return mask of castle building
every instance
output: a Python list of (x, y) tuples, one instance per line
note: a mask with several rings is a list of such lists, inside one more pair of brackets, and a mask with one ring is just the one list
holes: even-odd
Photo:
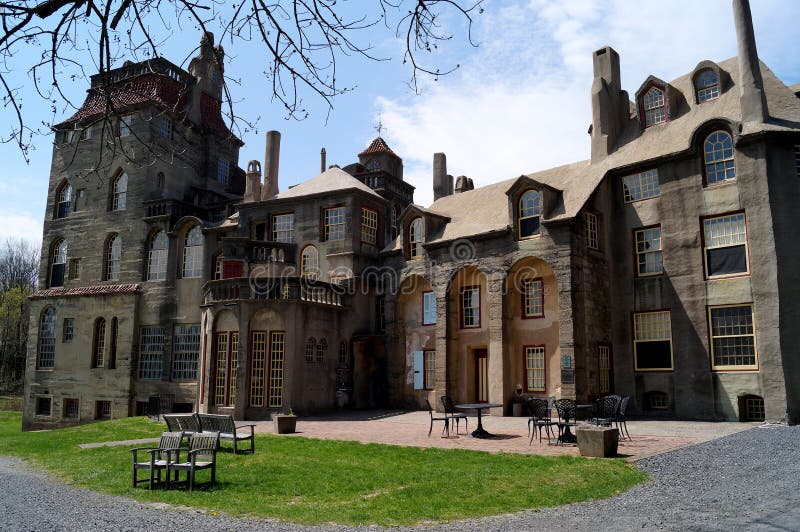
[[(632, 98), (622, 89), (618, 53), (607, 47), (593, 53), (591, 159), (475, 188), (470, 178), (449, 176), (444, 153), (433, 155), (434, 202), (426, 207), (413, 204), (414, 187), (404, 181), (402, 160), (379, 136), (347, 167), (327, 166), (323, 150), (319, 175), (282, 191), (278, 185), (280, 134), (268, 132), (263, 175), (258, 160), (238, 168), (239, 141), (226, 128), (220, 114), (222, 51), (208, 36), (186, 72), (161, 59), (122, 66), (105, 79), (95, 75), (84, 106), (56, 129), (38, 293), (33, 293), (23, 428), (41, 428), (144, 413), (150, 395), (173, 394), (175, 410), (231, 413), (238, 419), (263, 419), (282, 411), (314, 412), (341, 408), (423, 408), (447, 394), (457, 402), (487, 401), (504, 405), (493, 413), (509, 415), (518, 395), (572, 397), (584, 402), (612, 392), (631, 395), (631, 412), (658, 418), (800, 421), (800, 360), (794, 347), (800, 340), (791, 320), (800, 310), (800, 249), (792, 238), (800, 189), (800, 90), (785, 86), (758, 58), (747, 1), (734, 0), (739, 56), (719, 62), (703, 61), (685, 75), (668, 82), (650, 75)], [(97, 161), (99, 145), (111, 136), (124, 148)], [(76, 176), (75, 168), (93, 168), (89, 177)], [(97, 188), (95, 173), (107, 179)]]

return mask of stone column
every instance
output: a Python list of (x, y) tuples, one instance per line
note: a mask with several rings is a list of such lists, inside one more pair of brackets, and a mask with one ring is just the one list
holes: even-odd
[[(505, 272), (499, 271), (487, 275), (487, 294), (485, 299), (488, 309), (488, 332), (489, 336), (488, 349), (489, 402), (506, 405), (506, 390), (511, 390), (510, 376), (506, 375), (504, 359), (503, 312), (503, 297), (505, 277)], [(502, 415), (505, 407), (492, 409), (493, 414)]]
[(575, 379), (576, 354), (575, 349), (575, 332), (572, 299), (572, 271), (571, 262), (566, 258), (562, 258), (560, 263), (552, 262), (558, 286), (559, 318), (559, 334), (560, 358), (558, 366), (561, 370), (559, 375), (552, 376), (555, 382), (561, 382), (561, 392), (557, 395), (561, 398), (576, 398)]
[(236, 315), (238, 321), (239, 333), (239, 338), (237, 358), (236, 385), (236, 393), (234, 403), (234, 411), (233, 415), (236, 420), (242, 420), (246, 419), (245, 414), (249, 392), (247, 388), (247, 376), (250, 369), (249, 345), (250, 341), (249, 320), (251, 312), (250, 305), (246, 303), (239, 303), (239, 305), (231, 309)]
[(448, 355), (449, 319), (448, 311), (449, 309), (447, 287), (434, 287), (434, 291), (436, 298), (436, 310), (435, 367), (435, 404), (431, 405), (438, 411), (442, 411), (441, 397), (445, 395), (451, 395), (456, 385), (448, 366), (451, 362)]

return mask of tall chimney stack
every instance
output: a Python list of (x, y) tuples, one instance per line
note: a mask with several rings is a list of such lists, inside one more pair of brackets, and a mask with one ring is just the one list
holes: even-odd
[(433, 183), (434, 201), (453, 194), (453, 177), (447, 174), (446, 159), (445, 153), (435, 153), (433, 157)]
[(324, 147), (321, 149), (320, 156), (320, 173), (324, 173), (326, 169), (326, 150)]
[(251, 160), (248, 164), (246, 176), (246, 184), (245, 193), (243, 201), (247, 203), (261, 200), (261, 192), (262, 188), (261, 183), (261, 165), (259, 161), (255, 160)]
[(264, 167), (265, 181), (262, 190), (261, 199), (264, 200), (271, 198), (278, 194), (279, 190), (278, 183), (279, 156), (280, 150), (280, 132), (272, 130), (267, 132), (266, 137), (265, 163)]
[(757, 51), (750, 7), (748, 0), (733, 0), (733, 6), (734, 20), (737, 37), (738, 51), (740, 102), (743, 122), (765, 122), (768, 117), (768, 109), (763, 87), (763, 83)]
[(594, 65), (594, 80), (592, 84), (592, 163), (604, 158), (613, 151), (614, 146), (628, 119), (629, 114), (628, 93), (622, 90), (622, 81), (619, 71), (619, 54), (612, 48), (607, 46), (596, 51), (592, 57)]

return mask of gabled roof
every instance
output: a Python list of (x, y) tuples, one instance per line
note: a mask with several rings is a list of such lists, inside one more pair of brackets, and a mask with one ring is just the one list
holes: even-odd
[(319, 194), (328, 194), (340, 192), (347, 190), (359, 190), (375, 197), (383, 199), (382, 197), (369, 187), (346, 172), (336, 167), (331, 167), (321, 174), (315, 177), (277, 194), (274, 199), (279, 199), (296, 198)]
[(392, 155), (398, 157), (388, 146), (382, 137), (376, 137), (367, 148), (358, 155), (360, 157), (366, 155), (382, 153), (387, 153)]

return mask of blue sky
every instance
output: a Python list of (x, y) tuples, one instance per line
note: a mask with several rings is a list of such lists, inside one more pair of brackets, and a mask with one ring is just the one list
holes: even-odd
[[(703, 59), (719, 61), (737, 55), (730, 0), (610, 1), (486, 0), (483, 14), (476, 17), (473, 33), (477, 48), (468, 45), (460, 34), (438, 51), (433, 63), (444, 66), (462, 64), (458, 71), (437, 81), (421, 78), (418, 95), (409, 87), (410, 69), (402, 63), (402, 42), (382, 26), (364, 33), (361, 39), (373, 46), (376, 55), (393, 59), (376, 63), (354, 56), (341, 60), (338, 78), (354, 91), (336, 98), (330, 115), (323, 101), (307, 91), (303, 100), (311, 116), (304, 121), (287, 120), (283, 107), (265, 97), (269, 92), (264, 59), (251, 47), (222, 42), (227, 54), (226, 71), (237, 114), (257, 122), (258, 132), (245, 132), (239, 163), (244, 168), (250, 159), (264, 160), (264, 133), (271, 128), (282, 132), (279, 182), (282, 189), (318, 174), (320, 148), (326, 147), (328, 164), (349, 164), (374, 136), (379, 114), (384, 127), (382, 136), (404, 160), (405, 179), (417, 187), (415, 203), (428, 204), (432, 201), (431, 180), (432, 153), (442, 151), (447, 155), (448, 173), (472, 177), (477, 186), (589, 157), (590, 90), (592, 79), (591, 52), (608, 44), (620, 53), (623, 87), (632, 95), (650, 73), (667, 81), (689, 72)], [(37, 138), (29, 165), (13, 144), (0, 145), (0, 157), (6, 168), (0, 177), (0, 239), (14, 235), (40, 242), (53, 143), (51, 135)], [(793, 0), (753, 0), (752, 7), (759, 56), (786, 84), (800, 83), (800, 42), (797, 38), (796, 21), (800, 19), (800, 2)], [(163, 55), (178, 64), (191, 55), (200, 35), (186, 26), (164, 42)], [(24, 101), (29, 123), (53, 120), (49, 104), (28, 93)], [(72, 98), (79, 104), (88, 84), (81, 81), (68, 86)], [(0, 126), (5, 130), (13, 118), (8, 109), (0, 108)], [(56, 122), (72, 114), (63, 104), (56, 113)], [(25, 71), (14, 75), (29, 85)], [(350, 2), (348, 9), (358, 9), (360, 2)]]

